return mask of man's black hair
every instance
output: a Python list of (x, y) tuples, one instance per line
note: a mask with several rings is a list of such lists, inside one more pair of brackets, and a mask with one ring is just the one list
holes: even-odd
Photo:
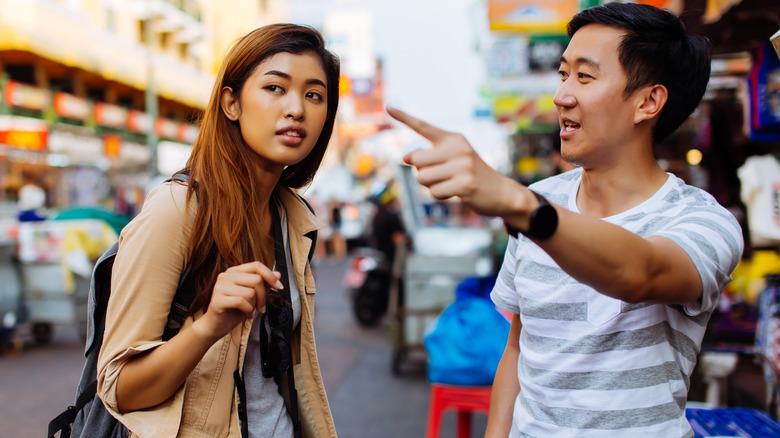
[(687, 34), (684, 24), (673, 13), (649, 5), (613, 2), (586, 9), (575, 15), (568, 25), (568, 34), (570, 38), (581, 28), (589, 24), (600, 24), (627, 31), (619, 47), (619, 60), (628, 78), (624, 93), (625, 97), (643, 87), (656, 84), (664, 85), (668, 91), (668, 99), (653, 130), (653, 142), (660, 142), (677, 129), (698, 106), (704, 94), (711, 73), (711, 58), (710, 41), (703, 37)]

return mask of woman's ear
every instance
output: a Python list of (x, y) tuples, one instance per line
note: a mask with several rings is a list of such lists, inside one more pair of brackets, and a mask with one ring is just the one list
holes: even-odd
[(668, 99), (668, 90), (664, 85), (658, 84), (657, 84), (644, 88), (640, 94), (641, 99), (637, 108), (634, 121), (636, 123), (640, 123), (646, 120), (657, 118), (661, 111), (664, 107)]
[(232, 121), (238, 120), (240, 113), (240, 106), (238, 98), (234, 94), (232, 88), (226, 86), (222, 88), (220, 98), (220, 105), (226, 117)]

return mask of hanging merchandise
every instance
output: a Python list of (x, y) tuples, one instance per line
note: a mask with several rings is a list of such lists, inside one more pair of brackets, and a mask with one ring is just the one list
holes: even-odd
[(748, 157), (744, 164), (737, 170), (741, 183), (741, 198), (747, 209), (748, 225), (752, 247), (763, 247), (776, 246), (780, 241), (780, 164), (774, 155), (753, 156)]
[(775, 381), (775, 377), (780, 370), (780, 274), (771, 274), (766, 276), (766, 288), (761, 292), (759, 300), (759, 319), (756, 331), (756, 349), (762, 353), (765, 359), (762, 363), (767, 382)]
[(749, 118), (750, 138), (755, 141), (780, 141), (780, 60), (769, 42), (759, 42), (756, 49), (754, 65), (748, 76), (748, 87), (750, 98)]

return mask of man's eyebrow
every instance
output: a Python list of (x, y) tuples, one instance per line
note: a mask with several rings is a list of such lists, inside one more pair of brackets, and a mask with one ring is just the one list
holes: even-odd
[[(575, 59), (574, 63), (580, 64), (584, 64), (592, 66), (593, 68), (600, 69), (600, 63), (596, 60), (592, 58), (582, 56)], [(560, 61), (562, 63), (568, 63), (567, 59), (563, 56), (561, 56)]]
[[(287, 73), (281, 71), (275, 70), (270, 70), (265, 73), (265, 75), (269, 75), (278, 76), (287, 80), (291, 80), (291, 76)], [(320, 85), (323, 87), (327, 88), (326, 84), (321, 80), (316, 78), (312, 78), (305, 81), (306, 84)]]

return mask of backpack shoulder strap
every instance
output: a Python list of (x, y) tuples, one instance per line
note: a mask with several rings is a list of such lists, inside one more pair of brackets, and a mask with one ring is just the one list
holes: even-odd
[(189, 314), (191, 305), (196, 295), (195, 285), (191, 271), (191, 264), (188, 264), (182, 272), (177, 290), (173, 299), (168, 317), (168, 321), (165, 327), (162, 337), (162, 341), (167, 341), (177, 334), (181, 328), (185, 319)]
[(61, 437), (67, 436), (76, 417), (86, 404), (95, 397), (97, 388), (96, 371), (98, 351), (102, 342), (106, 307), (110, 290), (111, 271), (118, 248), (118, 242), (115, 242), (110, 248), (103, 253), (96, 263), (93, 270), (88, 294), (87, 313), (87, 331), (85, 349), (85, 364), (78, 387), (76, 402), (48, 423), (48, 436), (52, 438), (59, 432)]

